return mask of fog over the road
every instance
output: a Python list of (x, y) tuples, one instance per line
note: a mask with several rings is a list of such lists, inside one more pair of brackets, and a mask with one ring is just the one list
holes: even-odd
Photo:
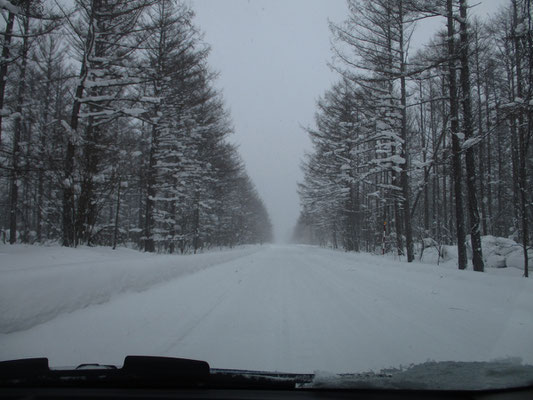
[[(283, 242), (287, 240), (299, 214), (299, 201), (296, 191), (296, 184), (302, 176), (299, 166), (304, 152), (311, 149), (309, 139), (302, 128), (313, 124), (316, 100), (338, 78), (326, 65), (331, 61), (329, 20), (338, 24), (344, 20), (347, 10), (346, 1), (340, 0), (192, 0), (191, 4), (196, 13), (196, 23), (205, 33), (205, 39), (213, 48), (209, 59), (211, 66), (220, 73), (217, 86), (222, 89), (235, 125), (235, 134), (231, 139), (240, 145), (240, 152), (246, 164), (247, 169), (268, 209), (273, 223), (276, 241)], [(420, 23), (414, 36), (412, 50), (426, 41), (439, 25), (433, 18)], [(484, 17), (498, 8), (502, 0), (482, 0), (468, 2), (474, 6), (474, 14)]]
[(328, 18), (339, 22), (346, 13), (345, 1), (304, 0), (234, 0), (226, 1), (196, 0), (192, 4), (198, 25), (206, 34), (205, 39), (212, 47), (210, 63), (214, 69), (221, 72), (217, 85), (222, 88), (235, 125), (235, 134), (231, 139), (240, 145), (240, 152), (246, 164), (247, 169), (268, 209), (274, 226), (275, 237), (278, 242), (286, 240), (296, 221), (299, 211), (299, 201), (296, 191), (296, 183), (301, 177), (299, 165), (305, 150), (310, 148), (310, 143), (302, 127), (312, 123), (315, 110), (315, 102), (336, 78), (326, 65), (330, 58)]

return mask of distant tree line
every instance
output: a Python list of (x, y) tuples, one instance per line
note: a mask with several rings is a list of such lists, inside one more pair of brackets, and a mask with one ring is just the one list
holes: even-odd
[(1, 35), (0, 94), (0, 222), (4, 241), (26, 243), (60, 241), (64, 246), (133, 244), (144, 251), (189, 252), (207, 247), (269, 242), (272, 238), (272, 227), (265, 207), (246, 172), (235, 146), (226, 141), (232, 126), (221, 95), (212, 85), (216, 76), (206, 63), (209, 50), (193, 20), (194, 13), (186, 3), (178, 0), (76, 0), (72, 8), (62, 8), (61, 2), (25, 0), (0, 1), (3, 22)]
[[(459, 269), (467, 267), (467, 245), (471, 250), (474, 270), (484, 270), (480, 235), (511, 237), (523, 245), (524, 253), (524, 276), (528, 275), (528, 249), (532, 244), (530, 229), (533, 219), (533, 151), (530, 143), (533, 135), (533, 15), (531, 0), (510, 0), (488, 21), (480, 21), (470, 16), (471, 12), (465, 0), (348, 0), (348, 18), (341, 24), (331, 24), (334, 46), (334, 67), (341, 79), (318, 100), (315, 127), (307, 129), (313, 144), (313, 151), (303, 160), (304, 179), (299, 186), (302, 209), (294, 234), (294, 241), (328, 245), (351, 251), (394, 251), (412, 261), (417, 243), (429, 238), (439, 243), (458, 245)], [(440, 31), (413, 56), (408, 52), (416, 21), (429, 18), (442, 25)]]

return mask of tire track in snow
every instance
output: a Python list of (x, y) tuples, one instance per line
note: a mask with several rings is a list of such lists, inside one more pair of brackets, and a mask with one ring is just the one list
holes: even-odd
[(172, 353), (172, 349), (173, 349), (177, 346), (185, 339), (195, 331), (199, 326), (204, 321), (217, 309), (228, 296), (230, 292), (231, 288), (228, 288), (222, 295), (218, 297), (214, 303), (204, 312), (197, 318), (196, 318), (184, 328), (183, 328), (178, 337), (173, 340), (163, 348), (162, 353), (165, 354)]

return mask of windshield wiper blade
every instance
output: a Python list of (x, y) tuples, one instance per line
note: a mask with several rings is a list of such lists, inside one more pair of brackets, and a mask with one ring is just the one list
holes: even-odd
[(311, 382), (313, 375), (291, 374), (274, 372), (210, 369), (208, 362), (179, 358), (144, 356), (126, 356), (123, 367), (119, 368), (113, 365), (82, 364), (72, 369), (50, 369), (47, 358), (34, 358), (0, 362), (0, 387), (73, 387), (96, 388), (186, 388), (243, 389), (294, 390), (299, 384)]
[(210, 383), (208, 387), (217, 388), (260, 389), (277, 390), (290, 390), (298, 388), (303, 384), (310, 383), (315, 375), (311, 374), (286, 373), (261, 371), (222, 369), (211, 369)]
[(210, 374), (210, 367), (208, 363), (204, 361), (180, 358), (145, 356), (126, 356), (124, 364), (121, 370), (131, 376), (133, 375), (143, 379), (148, 379), (152, 378), (159, 379), (176, 379), (182, 381), (187, 381), (199, 383), (208, 381)]
[(41, 374), (44, 372), (49, 371), (48, 360), (47, 358), (30, 358), (28, 359), (23, 359), (4, 361), (0, 362), (0, 380), (3, 381), (7, 378), (16, 377), (21, 377), (28, 374)]
[(141, 387), (145, 388), (156, 387), (201, 387), (207, 385), (210, 375), (210, 368), (208, 362), (178, 358), (141, 356), (126, 356), (122, 369), (111, 365), (83, 364), (73, 369), (49, 369), (48, 358), (38, 358), (7, 361), (0, 362), (0, 387), (114, 387)]

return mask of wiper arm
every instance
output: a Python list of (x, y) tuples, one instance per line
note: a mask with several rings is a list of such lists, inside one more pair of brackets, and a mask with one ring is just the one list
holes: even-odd
[(122, 369), (115, 366), (92, 364), (83, 364), (74, 369), (49, 369), (48, 358), (35, 358), (0, 362), (0, 387), (72, 387), (144, 387), (201, 387), (207, 385), (210, 375), (210, 368), (208, 362), (186, 359), (162, 357), (138, 356), (126, 356)]
[(34, 358), (0, 362), (0, 387), (54, 387), (115, 388), (196, 388), (289, 390), (294, 389), (298, 384), (311, 382), (313, 375), (291, 374), (217, 369), (211, 370), (208, 362), (178, 358), (143, 356), (127, 356), (121, 369), (113, 365), (82, 364), (74, 369), (49, 369), (48, 358)]

